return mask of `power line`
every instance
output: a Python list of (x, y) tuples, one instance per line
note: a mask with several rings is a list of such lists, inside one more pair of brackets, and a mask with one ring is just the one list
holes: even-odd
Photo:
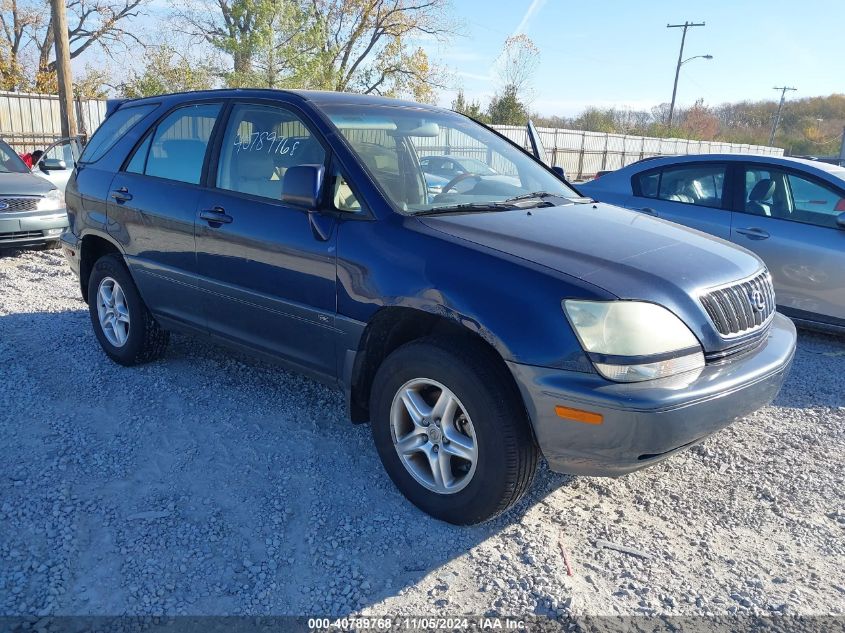
[(773, 146), (776, 131), (780, 121), (782, 109), (785, 101), (785, 96), (787, 91), (797, 91), (796, 87), (773, 87), (774, 90), (780, 90), (782, 93), (776, 114), (774, 119), (769, 141), (769, 146)]

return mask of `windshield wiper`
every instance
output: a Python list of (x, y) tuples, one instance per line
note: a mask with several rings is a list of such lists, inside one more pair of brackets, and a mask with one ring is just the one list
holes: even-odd
[(565, 197), (561, 195), (557, 194), (553, 194), (549, 192), (543, 191), (536, 191), (538, 192), (533, 192), (519, 195), (511, 198), (506, 199), (505, 202), (515, 202), (523, 200), (536, 199), (544, 199), (549, 197), (553, 197), (565, 199)]
[(570, 197), (560, 194), (555, 194), (544, 191), (535, 192), (524, 194), (507, 199), (505, 202), (516, 202), (525, 200), (536, 199), (543, 200), (547, 198), (556, 198), (577, 204), (591, 203), (595, 201), (588, 197), (578, 196), (574, 197)]
[(431, 215), (477, 211), (501, 211), (521, 208), (510, 201), (494, 201), (496, 202), (472, 203), (465, 203), (454, 205), (443, 206), (414, 212), (415, 216)]

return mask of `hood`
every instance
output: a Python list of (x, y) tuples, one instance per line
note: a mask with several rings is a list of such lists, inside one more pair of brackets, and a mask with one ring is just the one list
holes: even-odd
[(682, 318), (709, 348), (723, 347), (697, 298), (703, 289), (750, 277), (763, 268), (762, 262), (753, 254), (730, 243), (689, 228), (643, 214), (602, 203), (588, 203), (523, 210), (422, 217), (421, 222), (435, 230), (539, 264), (595, 285), (623, 299), (651, 301), (666, 306)]
[(51, 183), (45, 179), (31, 173), (0, 173), (0, 197), (6, 196), (23, 195), (44, 195), (56, 187)]

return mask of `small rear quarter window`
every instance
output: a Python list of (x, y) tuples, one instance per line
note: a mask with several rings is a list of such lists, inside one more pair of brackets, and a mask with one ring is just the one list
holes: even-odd
[(634, 194), (643, 197), (652, 198), (656, 198), (658, 194), (658, 189), (660, 178), (660, 171), (653, 171), (638, 174), (634, 176)]
[(99, 159), (125, 134), (150, 112), (157, 107), (157, 104), (149, 104), (119, 108), (101, 124), (85, 148), (80, 159), (80, 163), (92, 163)]

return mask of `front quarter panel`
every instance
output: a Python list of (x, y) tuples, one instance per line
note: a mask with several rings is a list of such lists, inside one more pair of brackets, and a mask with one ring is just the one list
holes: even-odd
[(338, 311), (341, 316), (366, 324), (381, 307), (392, 306), (411, 308), (439, 315), (457, 322), (486, 340), (508, 361), (588, 372), (592, 369), (562, 311), (561, 300), (568, 297), (603, 300), (615, 298), (605, 291), (547, 268), (436, 232), (414, 218), (394, 214), (377, 222), (347, 222), (340, 228), (338, 246)]

